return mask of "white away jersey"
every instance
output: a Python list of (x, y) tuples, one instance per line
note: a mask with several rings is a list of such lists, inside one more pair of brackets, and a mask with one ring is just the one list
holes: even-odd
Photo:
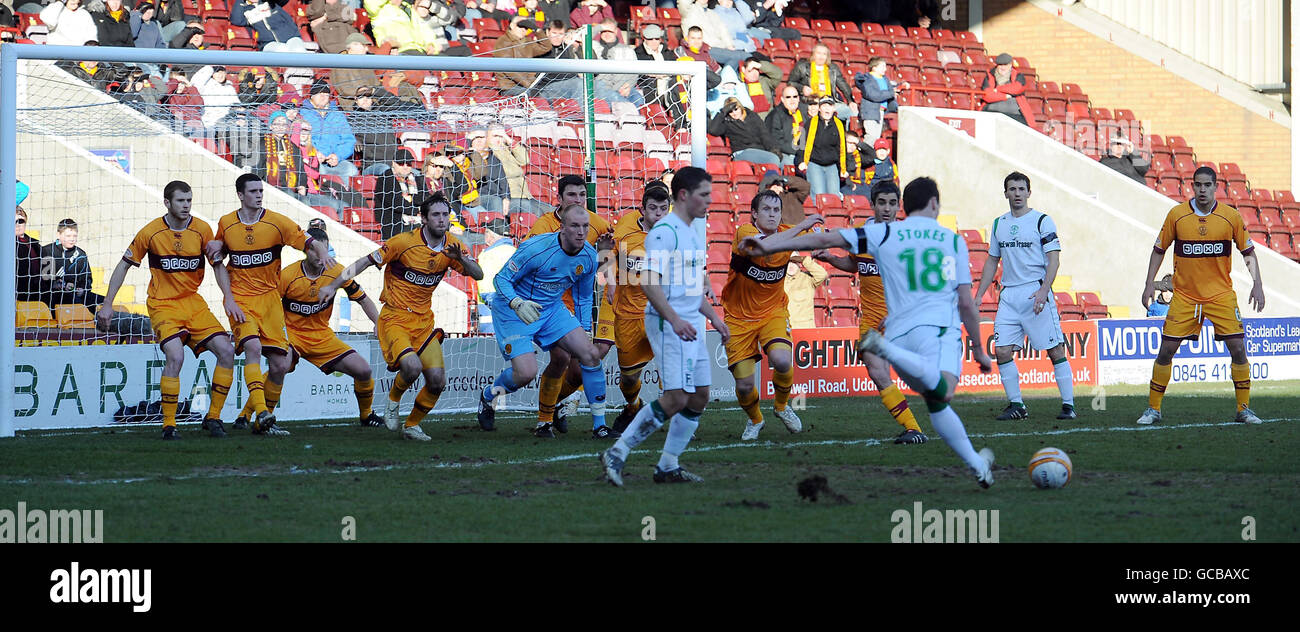
[[(707, 252), (701, 232), (684, 222), (674, 213), (670, 212), (650, 229), (645, 241), (647, 268), (659, 274), (669, 304), (680, 318), (696, 324), (702, 317), (699, 311), (707, 277)], [(658, 316), (652, 305), (647, 301), (646, 313)]]
[(1043, 281), (1045, 276), (1046, 264), (1046, 252), (1061, 250), (1056, 226), (1049, 216), (1030, 208), (1025, 214), (1017, 218), (1009, 212), (994, 220), (989, 237), (989, 255), (1001, 258), (1003, 284), (1008, 287)]
[(887, 224), (873, 224), (839, 231), (854, 254), (865, 253), (874, 257), (882, 279), (889, 314), (885, 322), (885, 329), (891, 339), (906, 333), (918, 326), (960, 327), (957, 290), (958, 285), (971, 283), (968, 251), (965, 242), (954, 232), (940, 225), (934, 218), (910, 215), (904, 220)]

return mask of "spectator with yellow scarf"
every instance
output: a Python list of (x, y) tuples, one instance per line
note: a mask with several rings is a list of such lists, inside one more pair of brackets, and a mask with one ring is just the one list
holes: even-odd
[(848, 177), (847, 165), (846, 132), (844, 124), (836, 115), (836, 104), (833, 98), (823, 97), (820, 101), (817, 117), (809, 121), (806, 128), (801, 161), (799, 168), (805, 171), (807, 180), (811, 183), (811, 195), (826, 194), (834, 194), (840, 197), (840, 181)]

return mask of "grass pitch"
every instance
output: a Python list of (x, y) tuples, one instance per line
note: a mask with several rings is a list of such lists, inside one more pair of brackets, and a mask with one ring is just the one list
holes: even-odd
[[(997, 453), (996, 486), (982, 491), (951, 450), (934, 435), (919, 397), (909, 400), (931, 442), (916, 447), (892, 444), (899, 429), (876, 398), (813, 399), (801, 412), (806, 432), (791, 436), (764, 404), (767, 424), (758, 443), (739, 443), (745, 416), (733, 403), (717, 403), (707, 414), (682, 464), (707, 479), (704, 485), (655, 485), (649, 477), (665, 435), (658, 433), (629, 458), (623, 490), (602, 481), (595, 455), (610, 442), (589, 439), (588, 418), (574, 418), (569, 434), (545, 441), (530, 436), (531, 416), (500, 412), (497, 433), (480, 433), (471, 415), (441, 416), (424, 424), (432, 443), (400, 442), (393, 433), (344, 422), (284, 423), (293, 436), (273, 439), (234, 431), (224, 440), (209, 439), (195, 426), (181, 426), (182, 441), (162, 442), (155, 426), (66, 432), (26, 432), (0, 443), (0, 508), (14, 510), (20, 500), (35, 509), (103, 509), (105, 541), (341, 541), (347, 516), (353, 518), (357, 541), (642, 541), (646, 516), (653, 517), (657, 541), (889, 541), (895, 509), (998, 510), (1000, 541), (1242, 541), (1243, 517), (1253, 516), (1260, 541), (1300, 541), (1299, 382), (1256, 382), (1251, 407), (1267, 422), (1259, 427), (1230, 424), (1234, 406), (1230, 385), (1174, 386), (1165, 399), (1163, 425), (1140, 429), (1133, 423), (1146, 406), (1145, 387), (1108, 387), (1104, 410), (1093, 410), (1090, 388), (1080, 389), (1078, 421), (1057, 421), (1055, 391), (1029, 393), (1030, 420), (998, 423), (1002, 398), (961, 396), (955, 402), (976, 447), (989, 446)], [(1063, 490), (1038, 491), (1029, 482), (1025, 465), (1033, 452), (1048, 445), (1066, 450), (1074, 462), (1074, 480)], [(829, 488), (815, 502), (799, 497), (798, 483), (820, 474)]]

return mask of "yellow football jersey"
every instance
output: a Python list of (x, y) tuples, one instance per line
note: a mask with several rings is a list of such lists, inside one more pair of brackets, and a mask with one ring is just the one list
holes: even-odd
[(1155, 244), (1155, 250), (1162, 254), (1173, 244), (1174, 292), (1196, 302), (1209, 302), (1222, 295), (1232, 291), (1231, 272), (1231, 255), (1233, 245), (1245, 255), (1250, 254), (1254, 247), (1250, 240), (1239, 211), (1227, 204), (1219, 203), (1206, 215), (1198, 215), (1192, 207), (1193, 202), (1189, 200), (1172, 208), (1168, 214)]

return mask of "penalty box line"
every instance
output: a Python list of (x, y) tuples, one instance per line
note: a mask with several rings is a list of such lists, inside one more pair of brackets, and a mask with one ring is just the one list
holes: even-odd
[[(328, 469), (304, 468), (293, 466), (281, 472), (225, 472), (194, 475), (137, 477), (133, 478), (81, 480), (65, 479), (52, 482), (75, 485), (124, 484), (154, 481), (176, 481), (230, 478), (315, 474), (336, 475), (403, 470), (434, 469), (474, 469), (492, 466), (518, 466), (541, 465), (596, 458), (600, 455), (597, 451), (553, 456), (537, 459), (523, 459), (500, 461), (484, 459), (478, 461), (399, 464), (380, 466), (363, 466)], [(1086, 427), (1045, 431), (1018, 432), (978, 433), (967, 435), (972, 438), (1026, 438), (1096, 432), (1150, 432), (1170, 430), (1238, 426), (1244, 425), (1236, 422), (1219, 422), (1169, 425), (1100, 427)], [(769, 441), (719, 444), (687, 448), (686, 453), (699, 453), (738, 449), (779, 448), (784, 449), (831, 446), (842, 447), (858, 446), (879, 447), (892, 439), (865, 438), (854, 440), (799, 441), (786, 443)], [(1297, 418), (1276, 418), (1263, 420), (1264, 424), (1299, 421)], [(37, 482), (30, 479), (18, 479), (8, 483), (23, 484)], [(659, 450), (639, 449), (632, 452), (638, 454), (650, 454)]]

